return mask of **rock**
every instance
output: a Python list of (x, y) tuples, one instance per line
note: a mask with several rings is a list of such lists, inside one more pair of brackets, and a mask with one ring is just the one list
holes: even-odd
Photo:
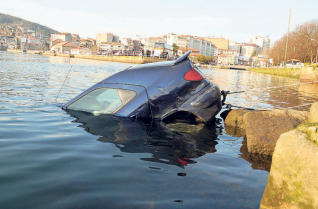
[(307, 121), (307, 117), (308, 113), (304, 111), (288, 110), (273, 110), (271, 111), (253, 111), (245, 114), (243, 118), (246, 135), (247, 142), (248, 152), (263, 155), (272, 155), (277, 141), (280, 135), (288, 131), (296, 128), (300, 124)]
[(318, 83), (310, 84), (312, 83), (306, 83), (304, 84), (300, 84), (299, 89), (298, 87), (298, 91), (304, 96), (311, 97), (313, 97), (311, 96), (317, 94), (318, 90)]
[(247, 147), (246, 139), (245, 138), (242, 142), (242, 147), (241, 145), (240, 152), (241, 152), (240, 157), (244, 159), (250, 163), (253, 169), (270, 171), (271, 161), (271, 156), (267, 156), (256, 154), (249, 153)]
[(310, 111), (308, 117), (308, 121), (311, 123), (317, 123), (318, 121), (318, 102), (315, 103), (311, 106)]
[(237, 109), (232, 109), (228, 114), (225, 120), (225, 127), (227, 134), (240, 137), (241, 136), (245, 136), (245, 129), (243, 120), (243, 116), (247, 113), (252, 111), (251, 110)]
[(312, 67), (305, 67), (301, 69), (300, 77), (300, 81), (309, 82), (315, 81), (314, 82), (318, 81), (318, 71), (313, 69)]
[(307, 135), (297, 130), (293, 130), (281, 135), (278, 141), (273, 155), (271, 169), (268, 180), (261, 202), (260, 207), (261, 209), (270, 208), (283, 208), (294, 209), (298, 208), (311, 209), (318, 208), (318, 146), (314, 143), (307, 139)]
[(298, 130), (306, 134), (307, 134), (308, 138), (309, 139), (314, 142), (317, 143), (318, 143), (318, 123), (305, 123), (307, 124), (302, 124), (297, 127), (297, 131)]

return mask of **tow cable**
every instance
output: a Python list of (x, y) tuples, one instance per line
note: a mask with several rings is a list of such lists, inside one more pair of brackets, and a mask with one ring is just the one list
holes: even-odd
[[(227, 95), (232, 94), (243, 93), (247, 91), (238, 91), (234, 92), (222, 90), (221, 92), (222, 98), (222, 106), (225, 106), (225, 109), (230, 110), (234, 107), (236, 108), (248, 110), (254, 110), (256, 109), (246, 107), (238, 106), (230, 104), (226, 104), (225, 101), (227, 97)], [(301, 84), (313, 84), (318, 83), (318, 81), (311, 81), (307, 82), (304, 82), (288, 85), (274, 87), (270, 87), (266, 88), (266, 90), (279, 89), (287, 87), (297, 86)], [(285, 109), (290, 109), (294, 108), (308, 106), (313, 104), (311, 103), (305, 103), (307, 104), (303, 104), (296, 106), (288, 107)], [(260, 109), (263, 110), (272, 110), (270, 109)]]
[(227, 95), (232, 94), (243, 93), (246, 91), (240, 91), (234, 92), (226, 91), (222, 90), (221, 92), (222, 98), (222, 106), (225, 105), (231, 105), (229, 104), (225, 104), (225, 103), (227, 96)]

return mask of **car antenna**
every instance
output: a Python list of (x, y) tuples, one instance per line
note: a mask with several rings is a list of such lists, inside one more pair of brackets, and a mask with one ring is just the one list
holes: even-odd
[(72, 68), (71, 59), (71, 55), (69, 58), (69, 64), (70, 66), (68, 71), (63, 82), (61, 87), (60, 88), (56, 97), (55, 102), (57, 103), (58, 98), (60, 95), (61, 91), (65, 84), (67, 79), (68, 79), (69, 76)]

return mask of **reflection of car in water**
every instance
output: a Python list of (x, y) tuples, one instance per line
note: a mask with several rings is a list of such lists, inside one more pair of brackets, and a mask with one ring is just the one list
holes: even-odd
[(221, 128), (216, 125), (207, 127), (205, 126), (191, 126), (188, 128), (184, 126), (181, 133), (175, 126), (171, 128), (166, 127), (162, 122), (158, 122), (151, 125), (147, 125), (143, 123), (135, 122), (125, 118), (120, 118), (109, 115), (103, 115), (95, 116), (86, 112), (68, 110), (68, 113), (72, 116), (76, 118), (75, 122), (79, 122), (86, 131), (101, 138), (97, 139), (102, 142), (112, 143), (123, 152), (130, 153), (150, 153), (153, 155), (148, 158), (142, 158), (141, 160), (181, 166), (181, 167), (195, 162), (192, 158), (197, 158), (208, 153), (216, 152), (215, 145), (217, 144), (216, 140)]
[(220, 91), (218, 87), (204, 79), (196, 67), (195, 68), (188, 57), (191, 51), (174, 61), (154, 63), (150, 64), (139, 65), (120, 72), (98, 83), (63, 105), (63, 109), (83, 111), (91, 113), (95, 115), (107, 114), (141, 120), (161, 120), (165, 122), (169, 122), (173, 120), (186, 120), (192, 122), (202, 122), (206, 123), (212, 120), (221, 109), (222, 104)]

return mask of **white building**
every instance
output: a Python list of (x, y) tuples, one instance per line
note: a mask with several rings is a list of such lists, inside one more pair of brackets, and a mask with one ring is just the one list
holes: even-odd
[(218, 56), (218, 64), (225, 65), (237, 65), (239, 62), (239, 56), (236, 54), (222, 54)]
[(241, 43), (239, 43), (235, 41), (230, 40), (229, 43), (229, 48), (230, 50), (234, 50), (238, 53), (242, 52), (241, 51)]
[(256, 36), (252, 38), (251, 37), (250, 43), (253, 43), (257, 45), (261, 48), (263, 49), (261, 50), (265, 49), (269, 49), (270, 47), (270, 41), (269, 36)]
[(248, 58), (250, 58), (256, 55), (260, 52), (260, 47), (258, 45), (249, 43), (243, 43), (241, 47), (241, 56)]
[(199, 50), (199, 53), (205, 56), (214, 56), (214, 50), (215, 46), (210, 42), (203, 39), (203, 38), (186, 35), (181, 35), (171, 34), (173, 33), (166, 35), (166, 40), (167, 44), (171, 45), (175, 44), (179, 47), (182, 48)]
[(188, 43), (188, 37), (191, 37), (189, 36), (184, 36), (178, 35), (171, 33), (166, 35), (166, 43), (172, 46), (174, 44), (176, 44), (178, 47), (183, 48), (189, 48)]

